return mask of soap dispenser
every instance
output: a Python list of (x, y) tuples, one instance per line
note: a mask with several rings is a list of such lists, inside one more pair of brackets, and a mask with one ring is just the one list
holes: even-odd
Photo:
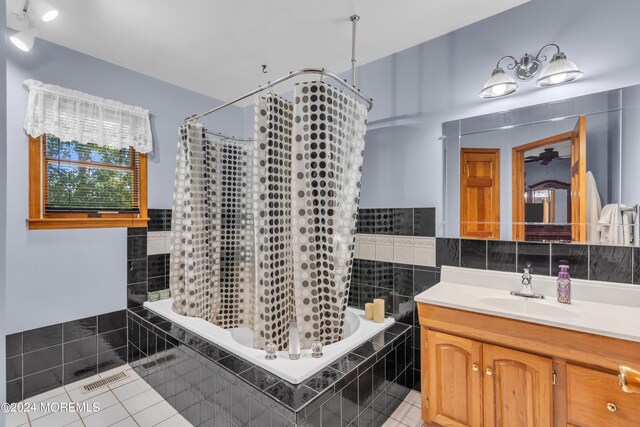
[(560, 264), (559, 267), (560, 269), (557, 281), (557, 301), (560, 303), (571, 304), (571, 283), (569, 271), (569, 266), (565, 264)]

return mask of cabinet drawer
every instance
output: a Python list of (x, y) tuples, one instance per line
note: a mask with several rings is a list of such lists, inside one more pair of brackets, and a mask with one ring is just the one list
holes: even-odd
[(572, 425), (587, 427), (588, 426), (630, 426), (637, 425), (640, 414), (640, 395), (624, 393), (618, 384), (617, 375), (573, 365), (567, 365), (567, 389), (568, 423)]

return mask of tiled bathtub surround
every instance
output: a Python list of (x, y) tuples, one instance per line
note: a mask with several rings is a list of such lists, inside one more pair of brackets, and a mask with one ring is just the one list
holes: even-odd
[(524, 267), (530, 264), (534, 274), (555, 276), (558, 272), (560, 263), (564, 261), (569, 265), (571, 276), (575, 278), (626, 283), (640, 284), (640, 248), (632, 247), (593, 245), (544, 243), (441, 238), (436, 238), (437, 266), (446, 265), (513, 272), (522, 272)]
[(294, 426), (298, 425), (321, 426), (381, 426), (400, 404), (409, 391), (412, 379), (411, 360), (411, 332), (409, 327), (396, 323), (320, 372), (299, 385), (292, 385), (204, 340), (141, 307), (136, 307), (129, 311), (129, 362), (140, 375), (192, 424), (206, 426)]
[(171, 224), (171, 209), (149, 209), (149, 216), (150, 220), (147, 228), (129, 228), (127, 239), (127, 294), (129, 307), (141, 305), (147, 298), (148, 292), (153, 292), (169, 288), (169, 267), (170, 263), (169, 246), (169, 239)]
[(375, 298), (383, 298), (386, 302), (386, 314), (394, 316), (396, 321), (412, 326), (412, 342), (411, 346), (412, 374), (410, 381), (415, 389), (419, 389), (420, 385), (419, 357), (420, 353), (419, 329), (416, 306), (413, 297), (437, 283), (440, 279), (439, 268), (436, 268), (437, 252), (435, 233), (435, 208), (382, 208), (380, 209), (360, 209), (358, 217), (356, 243), (350, 293), (349, 305), (360, 308)]
[(44, 392), (105, 371), (126, 363), (127, 340), (126, 335), (126, 310), (114, 312), (49, 326), (13, 334), (6, 337), (7, 359), (7, 398), (9, 402), (17, 402)]

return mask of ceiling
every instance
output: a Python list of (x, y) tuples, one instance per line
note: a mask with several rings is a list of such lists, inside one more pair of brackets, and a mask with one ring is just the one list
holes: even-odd
[[(351, 25), (348, 17), (356, 12), (362, 17), (358, 24), (357, 47), (358, 64), (366, 63), (421, 43), (528, 1), (524, 0), (406, 0), (400, 1), (378, 0), (185, 0), (48, 0), (60, 9), (60, 17), (49, 23), (38, 23), (38, 37), (200, 93), (224, 100), (229, 99), (296, 69), (310, 67), (323, 67), (336, 73), (350, 69), (351, 41)], [(7, 12), (19, 12), (24, 4), (24, 0), (7, 0)], [(8, 25), (15, 29), (15, 20), (8, 13)], [(262, 74), (261, 64), (268, 64), (268, 74)]]

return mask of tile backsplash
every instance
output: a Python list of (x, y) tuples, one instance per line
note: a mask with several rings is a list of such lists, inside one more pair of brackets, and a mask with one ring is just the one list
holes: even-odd
[(530, 264), (534, 274), (556, 276), (562, 261), (569, 265), (571, 277), (583, 279), (624, 283), (640, 284), (640, 248), (631, 247), (573, 244), (501, 241), (445, 238), (436, 238), (436, 267), (446, 265), (512, 272), (522, 272), (524, 267)]
[(127, 353), (126, 310), (121, 310), (12, 334), (6, 337), (7, 402), (16, 402), (113, 368), (126, 363)]
[(399, 322), (412, 326), (411, 350), (411, 384), (416, 389), (420, 389), (420, 350), (419, 329), (416, 305), (412, 298), (440, 281), (440, 270), (437, 266), (437, 240), (435, 236), (435, 208), (382, 208), (380, 209), (361, 209), (358, 214), (357, 231), (349, 299), (348, 305), (363, 309), (365, 304), (376, 298), (381, 298), (386, 300), (385, 311)]
[(169, 241), (171, 222), (171, 209), (149, 209), (149, 220), (147, 228), (129, 228), (127, 239), (127, 298), (129, 307), (141, 305), (147, 298), (148, 293), (169, 288), (169, 268), (170, 264)]

